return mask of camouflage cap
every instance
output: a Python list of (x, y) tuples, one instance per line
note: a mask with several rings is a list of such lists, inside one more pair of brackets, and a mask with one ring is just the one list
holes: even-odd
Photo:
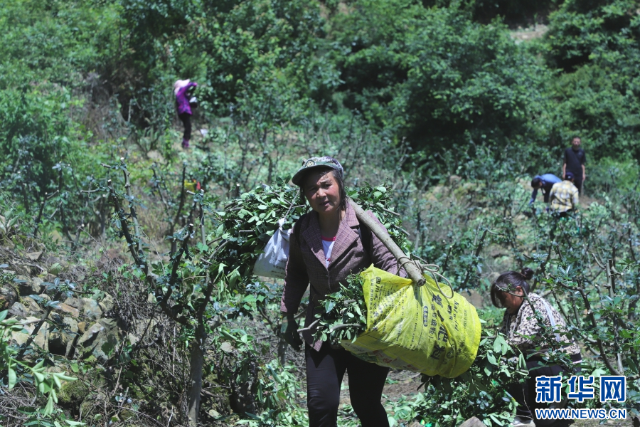
[(341, 164), (335, 159), (331, 157), (327, 156), (321, 157), (313, 157), (308, 159), (303, 162), (301, 167), (294, 175), (291, 180), (296, 185), (301, 186), (303, 178), (307, 172), (313, 169), (324, 168), (330, 168), (338, 171), (341, 180), (344, 172)]

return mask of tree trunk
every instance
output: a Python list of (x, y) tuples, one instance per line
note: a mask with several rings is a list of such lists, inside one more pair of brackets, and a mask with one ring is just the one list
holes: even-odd
[(190, 388), (188, 398), (188, 423), (189, 427), (196, 427), (198, 422), (198, 417), (200, 405), (200, 398), (202, 386), (202, 375), (204, 363), (204, 345), (206, 337), (204, 326), (200, 323), (195, 332), (195, 340), (193, 341), (190, 362)]

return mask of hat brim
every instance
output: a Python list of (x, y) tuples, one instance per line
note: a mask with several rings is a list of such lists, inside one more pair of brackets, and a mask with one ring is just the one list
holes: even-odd
[(339, 170), (337, 167), (333, 167), (329, 165), (325, 164), (317, 165), (302, 168), (295, 173), (291, 180), (294, 184), (300, 187), (304, 178), (310, 171), (322, 169)]

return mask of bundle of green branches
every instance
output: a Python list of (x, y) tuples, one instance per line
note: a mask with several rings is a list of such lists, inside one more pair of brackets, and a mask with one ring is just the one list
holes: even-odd
[(219, 224), (214, 235), (208, 237), (211, 241), (216, 243), (214, 250), (221, 252), (217, 257), (218, 261), (229, 271), (237, 270), (242, 283), (238, 283), (240, 290), (244, 290), (244, 286), (252, 281), (253, 267), (258, 257), (273, 234), (279, 227), (278, 222), (281, 218), (285, 218), (283, 229), (290, 229), (298, 218), (308, 210), (308, 206), (302, 203), (297, 188), (284, 185), (262, 186), (243, 194), (226, 205), (223, 210), (216, 212), (216, 216)]
[(516, 348), (510, 346), (503, 334), (493, 332), (489, 329), (483, 329), (482, 338), (476, 359), (468, 371), (455, 378), (433, 377), (423, 376), (425, 392), (419, 395), (413, 403), (415, 412), (426, 422), (436, 426), (458, 425), (475, 415), (487, 426), (495, 426), (508, 425), (513, 418), (517, 403), (507, 391), (512, 384), (522, 382), (528, 374), (524, 357)]
[(332, 344), (338, 344), (343, 340), (349, 340), (354, 341), (366, 329), (367, 311), (362, 287), (363, 283), (362, 277), (358, 274), (353, 274), (348, 276), (346, 285), (341, 284), (339, 291), (328, 295), (320, 304), (321, 309), (312, 325), (318, 328), (314, 333), (314, 340), (328, 341)]
[[(285, 218), (283, 230), (290, 229), (293, 225), (310, 208), (300, 197), (298, 188), (285, 185), (260, 186), (229, 202), (223, 209), (215, 213), (218, 226), (213, 234), (208, 236), (208, 247), (216, 253), (217, 262), (224, 265), (226, 271), (237, 271), (239, 282), (233, 285), (243, 292), (245, 285), (255, 280), (252, 276), (253, 265), (278, 226), (278, 220)], [(385, 186), (374, 187), (366, 185), (357, 188), (347, 189), (349, 196), (366, 210), (371, 210), (387, 229), (394, 240), (407, 253), (409, 246), (406, 230), (401, 229), (401, 216), (390, 208), (391, 197)]]

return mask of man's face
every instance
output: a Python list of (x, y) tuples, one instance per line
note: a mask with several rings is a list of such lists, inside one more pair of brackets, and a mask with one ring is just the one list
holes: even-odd
[(581, 139), (577, 137), (572, 140), (572, 146), (574, 149), (578, 149), (580, 147), (581, 143)]

